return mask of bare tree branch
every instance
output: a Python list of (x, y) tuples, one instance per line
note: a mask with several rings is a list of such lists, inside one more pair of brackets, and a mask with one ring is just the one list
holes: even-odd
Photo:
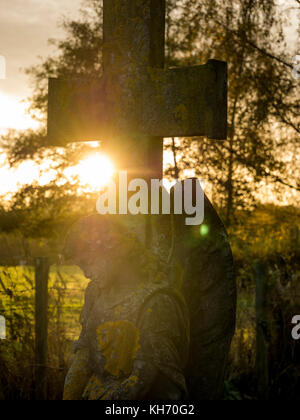
[[(283, 65), (292, 69), (295, 67), (292, 64), (288, 63), (284, 60), (277, 56), (269, 52), (258, 46), (252, 41), (250, 41), (245, 35), (243, 39), (243, 40), (246, 44), (254, 49), (255, 49), (262, 54), (278, 62)], [(236, 38), (240, 38), (240, 34), (236, 31), (229, 28), (226, 25), (219, 21), (216, 21), (216, 23), (224, 28), (229, 32), (235, 36)], [(300, 0), (296, 0), (299, 4), (300, 4)]]

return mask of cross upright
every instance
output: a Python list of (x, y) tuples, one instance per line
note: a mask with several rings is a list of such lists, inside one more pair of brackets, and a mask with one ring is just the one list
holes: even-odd
[(49, 79), (48, 136), (51, 145), (65, 145), (69, 142), (80, 141), (103, 140), (104, 146), (113, 157), (118, 168), (125, 169), (134, 174), (146, 178), (162, 178), (163, 162), (163, 137), (181, 137), (204, 136), (218, 140), (226, 139), (227, 133), (227, 64), (221, 61), (211, 60), (205, 65), (182, 68), (165, 69), (165, 19), (166, 9), (165, 0), (103, 0), (103, 75), (99, 79), (73, 80)]

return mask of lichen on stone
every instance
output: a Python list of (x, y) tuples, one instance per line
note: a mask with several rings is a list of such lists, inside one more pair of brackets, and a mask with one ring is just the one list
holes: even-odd
[(140, 346), (140, 333), (133, 323), (122, 320), (115, 322), (109, 322), (102, 325), (97, 328), (97, 334), (99, 349), (104, 356), (106, 361), (105, 368), (106, 372), (117, 378), (130, 375), (133, 369), (133, 365)]

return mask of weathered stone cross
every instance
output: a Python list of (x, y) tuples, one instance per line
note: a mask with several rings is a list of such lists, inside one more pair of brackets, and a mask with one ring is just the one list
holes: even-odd
[(79, 141), (102, 140), (117, 161), (117, 166), (148, 178), (162, 178), (163, 158), (163, 137), (181, 137), (204, 136), (214, 139), (225, 139), (227, 134), (227, 64), (213, 59), (203, 66), (168, 69), (164, 69), (165, 25), (165, 0), (104, 0), (103, 11), (104, 17), (103, 76), (97, 80), (71, 80), (49, 79), (48, 135), (51, 145), (65, 145), (69, 142)]

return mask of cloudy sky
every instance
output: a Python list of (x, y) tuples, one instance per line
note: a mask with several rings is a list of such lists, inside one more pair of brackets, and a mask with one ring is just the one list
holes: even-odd
[[(24, 69), (38, 62), (38, 56), (45, 57), (52, 51), (48, 44), (48, 39), (61, 37), (63, 33), (58, 27), (58, 23), (62, 21), (64, 15), (74, 19), (78, 14), (82, 0), (0, 0), (0, 135), (4, 128), (26, 128), (33, 125), (29, 117), (25, 115), (26, 103), (20, 103), (30, 95), (28, 78), (24, 73)], [(291, 13), (286, 23), (293, 23), (288, 29), (290, 42), (294, 43), (296, 36), (297, 17)], [(1, 62), (1, 56), (5, 57), (6, 63), (6, 79), (1, 81)], [(285, 11), (294, 0), (277, 0)]]
[[(27, 105), (19, 102), (26, 98), (30, 93), (27, 76), (24, 73), (24, 69), (38, 62), (38, 56), (45, 56), (52, 51), (48, 44), (48, 39), (62, 37), (62, 31), (58, 28), (58, 24), (62, 19), (63, 15), (70, 17), (76, 17), (80, 8), (81, 0), (0, 0), (0, 56), (5, 57), (6, 63), (6, 80), (0, 80), (0, 130), (6, 127), (24, 128), (31, 125), (31, 121), (24, 114), (24, 109)], [(0, 60), (0, 67), (2, 62), (4, 60)], [(1, 77), (1, 67), (0, 69), (0, 79)]]

